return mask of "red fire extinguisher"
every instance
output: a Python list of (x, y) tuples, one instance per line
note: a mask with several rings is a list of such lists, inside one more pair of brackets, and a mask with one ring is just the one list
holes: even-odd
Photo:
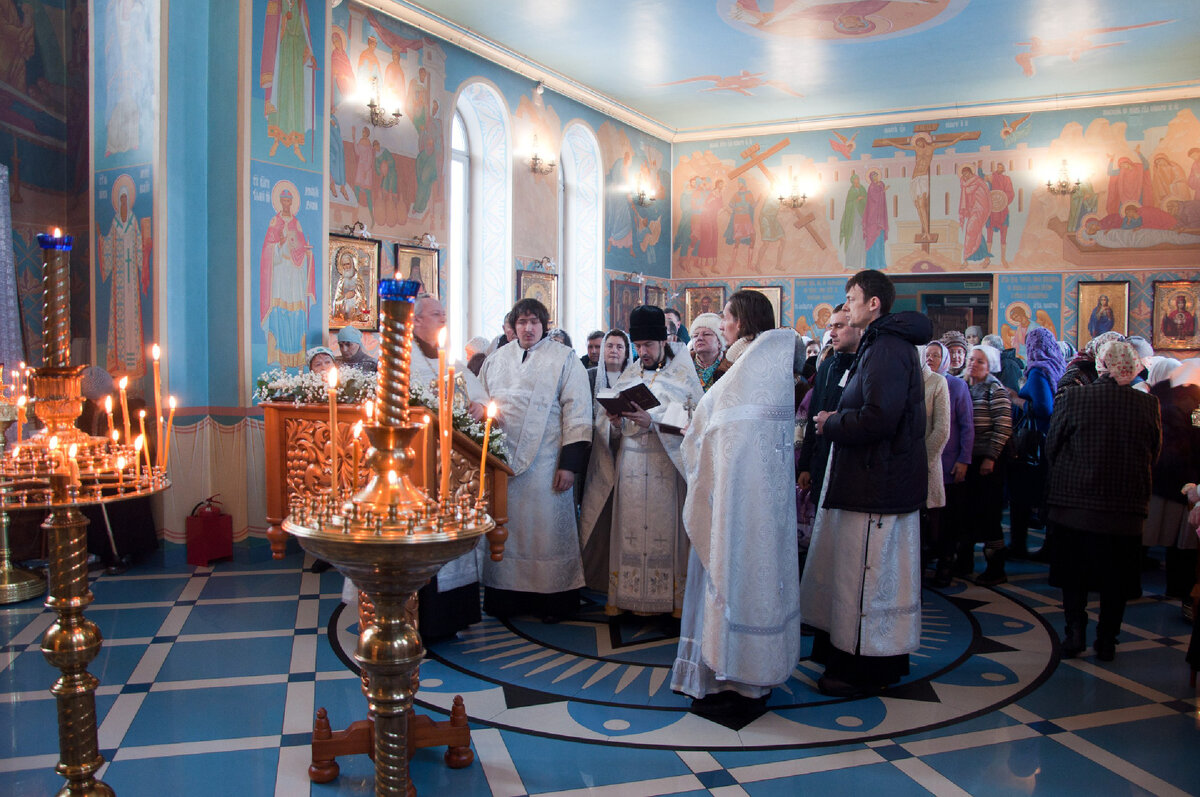
[(187, 563), (193, 565), (206, 566), (213, 560), (232, 558), (232, 517), (221, 510), (221, 505), (216, 494), (195, 505), (186, 520), (187, 550)]

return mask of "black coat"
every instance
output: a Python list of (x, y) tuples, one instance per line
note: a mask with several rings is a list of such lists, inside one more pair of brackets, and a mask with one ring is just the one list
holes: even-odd
[(1152, 465), (1158, 457), (1162, 442), (1158, 400), (1152, 396), (1119, 384), (1105, 376), (1095, 382), (1066, 390), (1056, 399), (1044, 450), (1049, 470), (1046, 505), (1104, 513), (1122, 513), (1146, 516), (1151, 490)]
[(817, 367), (813, 383), (813, 393), (808, 408), (803, 439), (797, 463), (797, 471), (809, 471), (811, 480), (811, 487), (814, 496), (819, 496), (824, 479), (830, 446), (828, 438), (816, 433), (814, 418), (819, 411), (836, 411), (843, 391), (841, 379), (853, 362), (854, 354), (835, 351)]
[(880, 316), (866, 328), (836, 413), (825, 420), (823, 434), (834, 444), (823, 507), (882, 514), (905, 514), (924, 507), (927, 497), (924, 389), (922, 371), (915, 347), (932, 339), (932, 324), (926, 316), (911, 311)]
[(1149, 393), (1159, 399), (1163, 440), (1161, 455), (1153, 469), (1153, 494), (1183, 505), (1187, 502), (1181, 490), (1184, 484), (1196, 481), (1200, 476), (1200, 429), (1192, 425), (1191, 413), (1200, 406), (1200, 386), (1187, 384), (1171, 387), (1169, 380), (1164, 380), (1152, 386)]

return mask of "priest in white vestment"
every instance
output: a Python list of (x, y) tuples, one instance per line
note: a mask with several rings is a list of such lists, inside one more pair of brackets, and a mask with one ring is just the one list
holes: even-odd
[(585, 585), (572, 487), (577, 474), (585, 466), (592, 429), (592, 399), (585, 370), (573, 350), (547, 338), (548, 310), (536, 299), (521, 299), (512, 310), (517, 344), (504, 346), (487, 358), (479, 374), (485, 389), (498, 408), (497, 421), (505, 432), (510, 466), (515, 472), (508, 485), (509, 533), (502, 562), (484, 561), (483, 582), (485, 586), (484, 611), (498, 617), (532, 613), (549, 623), (578, 612), (578, 589)]
[[(638, 361), (627, 367), (612, 389), (618, 391), (642, 382), (661, 404), (649, 410), (641, 409), (618, 416), (598, 411), (582, 512), (582, 543), (586, 560), (592, 535), (614, 532), (608, 540), (607, 594), (605, 613), (614, 617), (624, 610), (644, 614), (668, 613), (681, 616), (689, 547), (681, 518), (686, 488), (680, 451), (683, 436), (674, 428), (661, 425), (670, 412), (688, 414), (704, 393), (685, 344), (667, 342), (667, 325), (662, 308), (641, 305), (632, 311), (629, 334), (640, 355)], [(612, 516), (610, 522), (604, 517), (606, 508)]]
[[(481, 542), (475, 549), (445, 564), (418, 595), (419, 627), (423, 637), (430, 639), (448, 637), (480, 620), (479, 584), (487, 543)], [(430, 294), (421, 294), (416, 301), (412, 318), (414, 345), (411, 354), (410, 384), (423, 386), (429, 396), (435, 396), (438, 367), (437, 339), (439, 331), (446, 326), (446, 314), (440, 302)], [(455, 361), (455, 404), (465, 403), (470, 415), (478, 421), (485, 416), (488, 396), (480, 380), (460, 361)]]
[(672, 690), (693, 696), (692, 711), (708, 718), (751, 717), (762, 712), (771, 689), (787, 681), (800, 658), (801, 641), (794, 477), (794, 376), (804, 367), (805, 347), (793, 329), (774, 329), (774, 314), (769, 301), (759, 292), (737, 291), (726, 306), (722, 324), (731, 363), (699, 403), (681, 446), (688, 490), (683, 515), (691, 549), (678, 652), (672, 674)]
[(887, 276), (877, 270), (863, 270), (849, 279), (844, 309), (852, 326), (864, 330), (836, 412), (820, 411), (814, 417), (816, 432), (832, 443), (828, 467), (803, 577), (801, 605), (808, 623), (819, 630), (814, 639), (812, 659), (826, 666), (817, 688), (826, 696), (851, 697), (875, 694), (908, 673), (908, 655), (920, 646), (921, 605), (919, 512), (928, 498), (923, 374), (914, 346), (930, 340), (933, 328), (927, 316), (913, 312), (889, 313), (896, 291)]

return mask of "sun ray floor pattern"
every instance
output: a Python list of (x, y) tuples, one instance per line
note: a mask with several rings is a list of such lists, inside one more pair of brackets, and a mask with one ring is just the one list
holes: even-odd
[[(420, 795), (718, 795), (788, 795), (819, 789), (883, 789), (889, 794), (1043, 794), (1182, 795), (1200, 792), (1200, 711), (1183, 656), (1189, 632), (1175, 600), (1164, 599), (1162, 570), (1145, 573), (1143, 598), (1130, 605), (1115, 662), (1103, 665), (1089, 653), (1072, 661), (1058, 659), (1061, 605), (1041, 566), (1021, 563), (1010, 568), (1010, 584), (987, 590), (959, 580), (947, 590), (925, 590), (922, 643), (907, 679), (881, 697), (831, 701), (813, 688), (819, 670), (802, 658), (788, 683), (773, 692), (765, 714), (737, 728), (720, 725), (687, 713), (688, 701), (668, 688), (676, 628), (668, 621), (627, 617), (610, 624), (594, 599), (575, 620), (551, 626), (519, 617), (503, 624), (490, 617), (450, 640), (432, 643), (422, 670), (421, 709), (441, 719), (455, 694), (463, 694), (472, 724), (476, 763), (459, 771), (444, 767), (440, 748), (417, 751), (411, 769)], [(167, 783), (172, 795), (369, 795), (373, 789), (373, 764), (364, 756), (341, 758), (341, 777), (327, 785), (310, 784), (306, 774), (315, 708), (326, 707), (336, 729), (366, 715), (359, 681), (344, 659), (354, 631), (353, 612), (341, 611), (341, 578), (334, 572), (312, 574), (298, 548), (281, 561), (271, 560), (264, 541), (237, 544), (234, 559), (207, 567), (188, 566), (182, 546), (169, 545), (119, 576), (92, 573), (95, 602), (86, 613), (103, 632), (106, 644), (89, 669), (101, 682), (96, 696), (104, 779), (122, 796), (161, 795)], [(0, 770), (0, 795), (48, 795), (58, 790), (56, 713), (49, 687), (58, 675), (42, 657), (39, 639), (54, 617), (37, 599), (0, 608)]]

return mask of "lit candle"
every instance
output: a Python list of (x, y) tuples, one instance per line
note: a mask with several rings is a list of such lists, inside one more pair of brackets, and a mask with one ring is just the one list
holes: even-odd
[(114, 431), (113, 400), (111, 394), (107, 396), (106, 395), (104, 403), (106, 415), (107, 415), (108, 431), (110, 433)]
[(359, 438), (363, 429), (363, 420), (358, 420), (353, 427), (353, 438), (352, 442), (353, 450), (353, 468), (351, 476), (351, 481), (352, 489), (357, 490), (359, 485), (360, 465), (360, 445)]
[(129, 414), (127, 398), (127, 388), (129, 380), (127, 376), (123, 376), (118, 383), (121, 406), (123, 414), (124, 437), (127, 441), (132, 439)]
[(336, 497), (338, 489), (339, 479), (337, 444), (336, 438), (337, 432), (337, 400), (338, 370), (335, 366), (327, 372), (328, 390), (330, 413), (330, 419), (329, 424), (330, 430), (331, 466), (331, 494)]
[(19, 370), (21, 374), (21, 394), (27, 394), (27, 388), (28, 370), (25, 362), (21, 361), (19, 364)]
[(447, 328), (443, 327), (439, 332), (437, 337), (438, 355), (438, 395), (439, 423), (441, 420), (441, 411), (445, 404), (444, 393), (444, 387), (446, 372), (446, 354)]
[(495, 402), (489, 402), (487, 410), (480, 462), (478, 502), (484, 501), (486, 464), (490, 434), (490, 430), (497, 411), (497, 407)]
[(364, 404), (364, 414), (365, 420), (368, 425), (372, 425), (375, 405), (373, 400), (367, 400)]
[(144, 437), (140, 435), (135, 439), (134, 445), (135, 453), (134, 463), (135, 461), (135, 480), (140, 483), (141, 473), (141, 456), (145, 442)]
[[(152, 356), (154, 403), (153, 407), (156, 419), (161, 419), (162, 407), (162, 400), (160, 370), (161, 347), (156, 343), (152, 347)], [(163, 434), (161, 420), (157, 420), (155, 428), (156, 434), (155, 440), (159, 443), (160, 450)], [(158, 456), (161, 462), (161, 449)]]
[(153, 472), (150, 456), (148, 441), (145, 429), (145, 422), (146, 412), (144, 409), (139, 412), (140, 437), (143, 441), (143, 454), (145, 462), (145, 466), (148, 474), (152, 474)]
[[(123, 487), (124, 479), (124, 469), (126, 465), (126, 460), (124, 456), (117, 456), (116, 465), (118, 473), (118, 483), (120, 487)], [(115, 436), (118, 432), (113, 432)]]
[(55, 473), (59, 471), (61, 460), (61, 453), (58, 448), (59, 444), (59, 439), (56, 435), (52, 435), (48, 441), (48, 452), (52, 469)]
[(447, 372), (444, 408), (442, 415), (442, 480), (440, 496), (445, 500), (450, 498), (449, 486), (450, 482), (453, 421), (454, 383), (454, 365), (449, 365)]
[(163, 462), (164, 473), (169, 465), (170, 447), (172, 435), (173, 421), (177, 404), (175, 397), (171, 396), (168, 399), (169, 412), (165, 432), (165, 440), (163, 444), (164, 453)]
[(17, 398), (17, 410), (16, 433), (15, 440), (19, 442), (22, 438), (22, 426), (26, 421), (26, 411), (27, 397), (23, 394)]
[(80, 485), (80, 472), (77, 460), (78, 449), (77, 444), (73, 443), (68, 448), (70, 483), (77, 486)]

